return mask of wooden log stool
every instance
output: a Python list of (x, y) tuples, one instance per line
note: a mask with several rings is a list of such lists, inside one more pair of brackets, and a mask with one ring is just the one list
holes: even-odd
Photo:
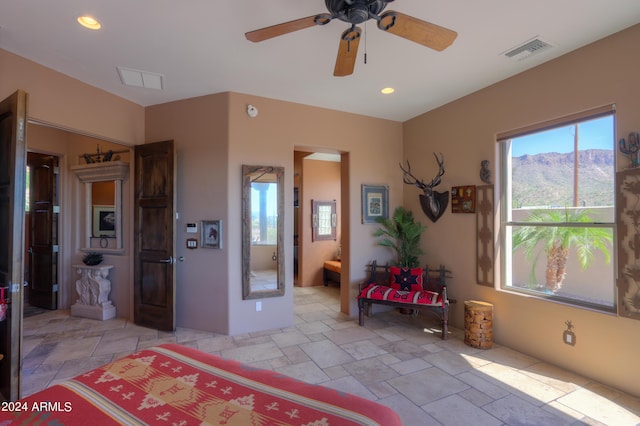
[(493, 305), (487, 302), (475, 301), (465, 301), (465, 332), (464, 343), (474, 348), (487, 349), (491, 348), (493, 343), (492, 316), (493, 318)]

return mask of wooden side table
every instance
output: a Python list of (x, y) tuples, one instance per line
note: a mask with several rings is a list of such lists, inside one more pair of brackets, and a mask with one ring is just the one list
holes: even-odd
[(493, 305), (487, 302), (475, 301), (465, 301), (465, 332), (464, 343), (474, 348), (487, 349), (491, 348), (493, 343), (493, 331), (492, 326), (493, 318)]

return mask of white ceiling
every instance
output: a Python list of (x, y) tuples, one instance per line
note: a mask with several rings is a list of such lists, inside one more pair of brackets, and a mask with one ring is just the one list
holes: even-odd
[[(386, 7), (458, 31), (458, 37), (446, 51), (438, 52), (379, 30), (373, 21), (368, 22), (361, 42), (354, 74), (347, 77), (332, 77), (340, 34), (349, 25), (336, 19), (324, 27), (313, 27), (258, 43), (248, 42), (244, 36), (245, 32), (291, 20), (326, 12), (323, 0), (142, 0), (124, 1), (102, 0), (0, 0), (0, 47), (143, 106), (227, 91), (245, 93), (399, 121), (406, 120), (640, 22), (640, 0), (540, 0), (529, 2), (513, 0), (397, 0)], [(162, 74), (164, 78), (164, 91), (121, 85), (116, 66)], [(520, 62), (508, 59), (500, 54), (537, 36), (553, 45), (553, 49)], [(75, 18), (82, 14), (91, 14), (103, 23), (101, 31), (91, 31), (76, 25)], [(384, 96), (378, 91), (385, 86), (396, 87), (395, 94)], [(362, 63), (366, 47), (367, 63)]]

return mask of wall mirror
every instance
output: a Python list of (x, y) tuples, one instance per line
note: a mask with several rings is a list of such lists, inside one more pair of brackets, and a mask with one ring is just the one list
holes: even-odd
[(242, 253), (243, 299), (257, 299), (284, 295), (285, 290), (284, 249), (283, 241), (284, 225), (284, 168), (271, 166), (256, 166), (242, 165), (243, 185), (242, 210)]
[(80, 181), (85, 184), (84, 211), (84, 250), (107, 252), (123, 252), (122, 229), (122, 184), (128, 173), (129, 164), (121, 161), (110, 161), (112, 162), (97, 163), (74, 166), (71, 168)]

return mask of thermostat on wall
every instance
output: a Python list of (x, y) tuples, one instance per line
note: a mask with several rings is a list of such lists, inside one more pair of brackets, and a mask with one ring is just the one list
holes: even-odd
[(187, 223), (186, 226), (186, 232), (189, 233), (196, 233), (198, 232), (197, 227), (197, 223)]

